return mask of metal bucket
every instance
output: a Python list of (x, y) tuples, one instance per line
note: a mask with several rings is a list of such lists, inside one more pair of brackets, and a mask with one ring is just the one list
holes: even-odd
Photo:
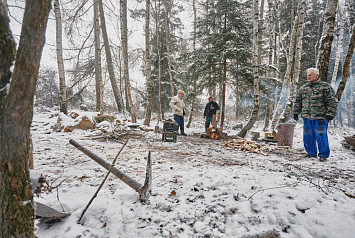
[(280, 123), (278, 127), (277, 145), (280, 146), (289, 146), (291, 149), (293, 144), (294, 129), (296, 124), (292, 123)]

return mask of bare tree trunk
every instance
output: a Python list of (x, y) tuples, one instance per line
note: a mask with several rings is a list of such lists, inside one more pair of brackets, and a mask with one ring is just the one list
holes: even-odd
[(165, 9), (164, 20), (166, 44), (167, 54), (168, 69), (170, 81), (171, 89), (171, 93), (172, 97), (175, 95), (174, 90), (174, 86), (172, 72), (170, 49), (170, 37), (168, 21), (170, 9), (171, 9), (171, 6), (168, 6), (168, 0), (164, 0), (164, 5)]
[(8, 93), (8, 91), (10, 84), (10, 80), (12, 75), (12, 71), (10, 69), (15, 59), (16, 49), (15, 41), (11, 33), (9, 26), (9, 21), (8, 17), (7, 4), (0, 1), (0, 40), (0, 55), (0, 105), (2, 104), (5, 98)]
[(298, 15), (295, 19), (291, 33), (289, 49), (289, 53), (287, 58), (287, 66), (282, 86), (281, 93), (280, 97), (277, 104), (276, 110), (274, 110), (271, 128), (273, 132), (279, 120), (281, 114), (284, 109), (289, 93), (291, 80), (291, 74), (293, 65), (295, 48), (296, 40), (297, 27), (299, 19)]
[(338, 87), (336, 94), (337, 99), (340, 101), (343, 92), (345, 88), (347, 80), (349, 76), (350, 67), (351, 61), (355, 47), (355, 24), (353, 24), (352, 29), (352, 34), (350, 38), (350, 41), (346, 57), (345, 58), (342, 70), (342, 76), (341, 81)]
[(96, 110), (100, 112), (100, 115), (103, 115), (103, 82), (102, 77), (101, 56), (100, 35), (99, 10), (98, 1), (98, 0), (94, 0), (94, 29), (95, 49), (95, 72), (96, 92)]
[(59, 85), (60, 111), (67, 115), (67, 109), (66, 88), (65, 78), (65, 74), (63, 58), (62, 37), (62, 22), (60, 8), (59, 0), (55, 0), (54, 3), (54, 9), (56, 24), (56, 47), (57, 61), (58, 69), (59, 81)]
[(122, 109), (122, 105), (120, 96), (118, 88), (114, 71), (113, 63), (111, 53), (107, 32), (105, 19), (103, 5), (102, 0), (98, 0), (99, 6), (101, 26), (102, 31), (102, 35), (104, 42), (105, 51), (108, 69), (110, 81), (117, 106), (119, 112), (121, 112), (123, 108)]
[[(0, 181), (0, 237), (35, 237), (34, 232), (34, 221), (33, 198), (28, 170), (30, 153), (30, 126), (32, 122), (33, 114), (33, 104), (36, 84), (42, 51), (45, 40), (45, 34), (49, 11), (51, 7), (51, 0), (45, 0), (39, 1), (31, 0), (27, 0), (22, 25), (21, 35), (18, 50), (16, 56), (16, 60), (8, 95), (0, 103)], [(10, 40), (5, 45), (12, 48), (14, 42), (11, 42), (12, 34), (8, 26), (8, 18), (2, 1), (0, 1), (0, 33), (4, 34), (4, 28)], [(10, 50), (7, 53), (11, 54), (14, 52)], [(5, 39), (2, 34), (0, 39)], [(8, 59), (13, 56), (7, 56)]]
[[(194, 74), (193, 81), (193, 88), (192, 97), (191, 108), (188, 122), (186, 127), (189, 128), (190, 128), (192, 121), (194, 109), (195, 99), (196, 101), (197, 94), (196, 89), (197, 91), (197, 78)], [(196, 5), (195, 0), (193, 0), (193, 5), (194, 23), (193, 42), (193, 52), (195, 52), (196, 48), (196, 39), (197, 21), (197, 16)]]
[(120, 0), (120, 5), (121, 33), (121, 40), (123, 57), (124, 67), (124, 80), (126, 84), (127, 97), (130, 109), (131, 115), (131, 122), (136, 123), (135, 109), (133, 103), (131, 93), (131, 89), (129, 76), (128, 59), (128, 39), (127, 18), (127, 0)]
[[(268, 0), (268, 15), (269, 23), (268, 27), (269, 33), (269, 43), (268, 62), (269, 65), (268, 70), (268, 77), (271, 78), (272, 76), (272, 70), (271, 66), (273, 65), (274, 45), (274, 31), (273, 12), (273, 0)], [(272, 106), (272, 102), (271, 98), (267, 94), (267, 99), (266, 111), (264, 129), (265, 130), (269, 127), (270, 117)]]
[(238, 135), (238, 136), (243, 137), (245, 137), (248, 131), (252, 128), (256, 121), (259, 113), (260, 104), (259, 99), (259, 93), (260, 95), (259, 87), (259, 83), (258, 62), (258, 34), (259, 29), (258, 25), (259, 19), (259, 0), (253, 0), (254, 11), (253, 12), (254, 17), (253, 20), (253, 66), (254, 88), (254, 108), (252, 112), (251, 116), (248, 122), (241, 130)]
[(319, 50), (318, 54), (317, 67), (319, 70), (319, 78), (323, 81), (327, 82), (328, 69), (331, 50), (333, 38), (334, 38), (334, 29), (338, 0), (328, 0), (325, 12), (324, 19), (323, 31), (320, 43)]
[(345, 16), (344, 11), (343, 13), (341, 9), (339, 9), (339, 13), (338, 17), (340, 18), (340, 22), (339, 29), (340, 27), (339, 34), (337, 48), (336, 57), (334, 65), (334, 68), (331, 81), (331, 84), (334, 88), (338, 72), (339, 64), (341, 56), (343, 52), (343, 46), (342, 48), (343, 42), (344, 30), (345, 20)]
[(297, 33), (296, 44), (295, 61), (294, 72), (291, 89), (287, 102), (285, 109), (283, 112), (279, 122), (282, 123), (286, 123), (290, 115), (293, 105), (295, 98), (299, 79), (301, 63), (302, 50), (303, 32), (304, 27), (305, 23), (306, 4), (305, 0), (303, 0), (300, 4), (300, 6), (298, 10)]
[(238, 101), (239, 93), (238, 86), (236, 86), (235, 91), (235, 120), (238, 121), (239, 119), (239, 112), (238, 107), (239, 99)]
[(149, 30), (150, 22), (150, 0), (146, 0), (145, 24), (145, 44), (146, 50), (145, 54), (146, 74), (147, 94), (147, 111), (145, 117), (144, 125), (145, 125), (149, 126), (150, 124), (152, 109), (152, 74), (151, 65), (150, 44), (150, 28)]
[(220, 125), (222, 132), (224, 127), (225, 111), (225, 107), (226, 101), (225, 103), (226, 95), (226, 86), (227, 76), (226, 78), (227, 70), (227, 63), (226, 59), (224, 59), (223, 66), (223, 74), (222, 91), (222, 95), (221, 112), (221, 123)]
[(159, 100), (159, 112), (158, 121), (161, 117), (162, 120), (164, 120), (164, 113), (162, 109), (162, 102), (161, 98), (162, 88), (162, 74), (161, 55), (161, 51), (160, 32), (160, 0), (157, 7), (156, 0), (155, 0), (156, 8), (155, 6), (156, 12), (156, 29), (157, 41), (158, 61), (158, 72), (159, 90), (159, 96), (158, 94)]

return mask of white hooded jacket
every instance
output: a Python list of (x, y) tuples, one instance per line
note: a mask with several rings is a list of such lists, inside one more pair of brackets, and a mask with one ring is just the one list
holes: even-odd
[(177, 96), (179, 95), (177, 95), (173, 97), (172, 98), (169, 104), (169, 105), (172, 109), (173, 110), (173, 114), (179, 115), (180, 116), (184, 116), (184, 111), (185, 105), (182, 99)]

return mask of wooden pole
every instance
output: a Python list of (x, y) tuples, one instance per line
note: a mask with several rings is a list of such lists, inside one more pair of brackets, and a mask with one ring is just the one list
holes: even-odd
[(79, 219), (78, 218), (78, 222), (79, 224), (82, 218), (93, 201), (102, 187), (114, 167), (115, 164), (117, 160), (119, 155), (123, 149), (126, 145), (128, 141), (128, 139), (123, 145), (117, 154), (111, 165), (111, 166), (108, 171), (104, 179), (95, 193), (83, 211)]

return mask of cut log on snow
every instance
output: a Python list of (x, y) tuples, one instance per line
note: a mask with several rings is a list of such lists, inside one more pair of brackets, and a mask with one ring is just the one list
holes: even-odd
[[(132, 178), (125, 174), (120, 170), (114, 167), (112, 168), (111, 173), (121, 180), (137, 192), (140, 196), (140, 200), (143, 202), (147, 202), (149, 198), (151, 192), (152, 172), (152, 164), (150, 154), (150, 152), (149, 152), (147, 161), (146, 176), (144, 184), (142, 185), (138, 182)], [(68, 142), (78, 149), (95, 161), (106, 169), (108, 170), (111, 168), (111, 164), (106, 161), (82, 146), (82, 145), (78, 144), (75, 140), (72, 139)]]

